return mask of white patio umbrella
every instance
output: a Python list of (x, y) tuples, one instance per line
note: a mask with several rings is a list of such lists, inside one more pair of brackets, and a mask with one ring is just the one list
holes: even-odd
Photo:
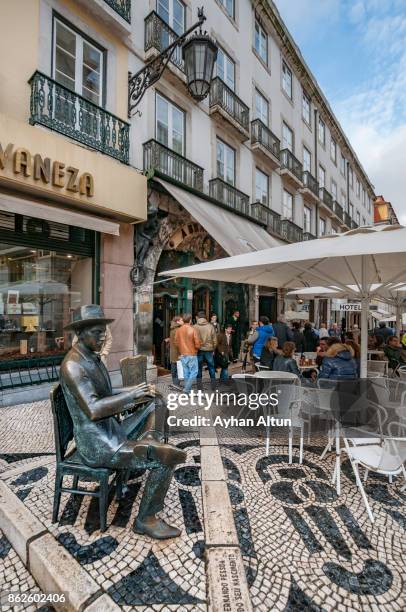
[[(310, 241), (301, 242), (221, 259), (183, 268), (168, 271), (160, 275), (175, 276), (286, 288), (318, 284), (327, 287), (335, 286), (361, 300), (362, 307), (361, 320), (361, 377), (367, 377), (367, 320), (370, 298), (377, 294), (376, 283), (381, 291), (390, 286), (401, 283), (406, 284), (406, 228), (396, 225), (363, 228)], [(351, 292), (350, 285), (356, 285), (357, 291)]]

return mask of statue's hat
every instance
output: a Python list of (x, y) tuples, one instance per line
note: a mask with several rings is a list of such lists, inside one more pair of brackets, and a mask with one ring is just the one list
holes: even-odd
[(72, 321), (63, 328), (66, 330), (73, 330), (82, 328), (86, 326), (90, 326), (98, 324), (108, 324), (115, 320), (114, 319), (106, 318), (103, 310), (101, 306), (93, 304), (81, 306), (75, 309), (72, 314)]

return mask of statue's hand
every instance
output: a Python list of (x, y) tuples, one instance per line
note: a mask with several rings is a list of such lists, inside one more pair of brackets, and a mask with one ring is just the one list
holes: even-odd
[(142, 397), (150, 392), (149, 389), (150, 386), (146, 383), (141, 383), (133, 388), (132, 393), (134, 399), (136, 399)]

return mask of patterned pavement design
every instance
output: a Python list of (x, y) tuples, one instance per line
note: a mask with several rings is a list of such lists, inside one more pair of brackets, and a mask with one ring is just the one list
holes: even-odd
[(259, 612), (281, 609), (285, 612), (360, 611), (393, 612), (406, 609), (406, 569), (404, 561), (406, 552), (406, 495), (400, 492), (402, 481), (389, 486), (386, 478), (378, 476), (368, 478), (366, 487), (376, 519), (374, 525), (370, 523), (348, 461), (342, 460), (342, 492), (339, 498), (330, 481), (335, 458), (332, 453), (320, 461), (323, 443), (305, 448), (303, 465), (298, 464), (298, 450), (295, 450), (293, 463), (289, 466), (286, 437), (273, 438), (269, 457), (265, 455), (263, 442), (254, 445), (252, 440), (241, 437), (240, 441), (222, 438), (221, 451), (238, 534), (254, 609)]

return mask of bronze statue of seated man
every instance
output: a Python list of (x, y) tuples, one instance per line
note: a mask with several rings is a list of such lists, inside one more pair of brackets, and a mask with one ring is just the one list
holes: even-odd
[[(73, 423), (76, 447), (84, 463), (92, 467), (103, 467), (127, 470), (145, 468), (150, 469), (135, 524), (135, 531), (159, 539), (163, 539), (180, 536), (180, 531), (155, 515), (164, 508), (164, 501), (176, 465), (185, 461), (186, 455), (184, 451), (162, 441), (166, 409), (164, 399), (157, 394), (152, 386), (145, 383), (132, 387), (113, 389), (108, 371), (98, 355), (105, 339), (106, 325), (114, 320), (106, 318), (101, 307), (97, 305), (86, 305), (73, 311), (72, 322), (64, 328), (77, 334), (78, 342), (66, 355), (60, 368), (60, 382)], [(135, 406), (133, 414), (120, 422), (116, 415)]]

